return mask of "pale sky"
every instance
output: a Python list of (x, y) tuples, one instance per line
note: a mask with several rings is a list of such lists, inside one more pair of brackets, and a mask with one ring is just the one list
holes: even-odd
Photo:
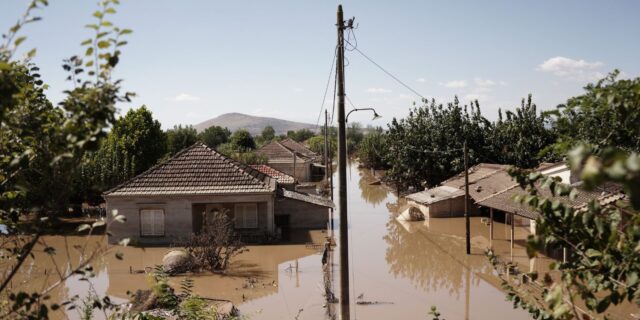
[[(582, 91), (584, 85), (618, 67), (626, 78), (640, 76), (640, 40), (640, 1), (380, 1), (342, 1), (346, 17), (356, 16), (358, 48), (421, 94), (445, 103), (457, 95), (465, 102), (477, 98), (486, 117), (496, 119), (498, 108), (511, 109), (519, 105), (521, 98), (532, 92), (539, 109), (549, 109)], [(178, 124), (195, 124), (224, 113), (237, 112), (315, 123), (319, 113), (336, 41), (335, 14), (339, 1), (205, 1), (123, 0), (113, 21), (119, 26), (133, 29), (114, 76), (125, 80), (124, 89), (139, 94), (132, 103), (119, 105), (121, 114), (129, 108), (146, 104), (166, 129)], [(35, 62), (40, 66), (43, 80), (51, 86), (47, 95), (56, 102), (70, 86), (61, 67), (62, 59), (81, 52), (80, 42), (92, 34), (83, 25), (91, 23), (96, 1), (50, 0), (50, 5), (39, 13), (44, 20), (28, 26), (23, 32), (29, 38), (22, 45), (23, 49), (38, 48)], [(371, 122), (369, 114), (353, 114), (349, 120), (383, 126), (393, 118), (405, 116), (416, 96), (354, 52), (347, 52), (348, 64), (346, 68), (347, 94), (357, 107), (375, 107), (384, 118)], [(4, 33), (24, 10), (27, 1), (3, 0), (0, 6), (0, 29)], [(331, 109), (330, 92), (325, 105)]]

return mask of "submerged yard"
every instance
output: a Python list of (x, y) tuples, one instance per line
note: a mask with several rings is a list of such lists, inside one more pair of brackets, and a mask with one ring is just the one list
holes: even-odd
[[(464, 218), (436, 219), (417, 222), (398, 222), (395, 218), (397, 208), (401, 207), (395, 195), (382, 185), (370, 185), (375, 179), (369, 171), (358, 169), (352, 164), (350, 171), (349, 189), (351, 290), (352, 312), (357, 319), (377, 319), (395, 317), (399, 319), (425, 319), (432, 304), (448, 319), (529, 319), (528, 315), (524, 310), (514, 309), (505, 299), (493, 270), (484, 255), (484, 250), (489, 244), (489, 227), (481, 222), (480, 218), (472, 218), (472, 255), (467, 256), (464, 251)], [(250, 246), (248, 251), (235, 258), (226, 274), (205, 274), (189, 275), (194, 281), (194, 292), (204, 297), (230, 300), (237, 305), (242, 314), (254, 319), (325, 319), (337, 312), (337, 304), (326, 304), (323, 296), (324, 278), (319, 247), (309, 243), (321, 244), (331, 230), (297, 235), (298, 242), (289, 244)], [(160, 263), (168, 247), (121, 247), (125, 260), (119, 260), (112, 254), (94, 264), (96, 276), (90, 283), (98, 294), (107, 294), (117, 301), (127, 301), (127, 292), (148, 288), (149, 284), (145, 271)], [(73, 246), (84, 243), (84, 238), (75, 236), (47, 236), (45, 242), (58, 250), (53, 260), (40, 249), (35, 256), (35, 260), (24, 266), (18, 279), (14, 279), (14, 286), (24, 285), (39, 289), (55, 277), (49, 277), (55, 265), (64, 270), (67, 257), (64, 248), (69, 246), (71, 255), (69, 260), (77, 264), (80, 258)], [(90, 284), (77, 278), (72, 278), (51, 294), (53, 300), (62, 301), (76, 295), (83, 299)], [(509, 227), (497, 222), (493, 247), (503, 256), (509, 258), (511, 254), (509, 243)], [(541, 261), (530, 262), (522, 246), (516, 244), (512, 258), (526, 268), (538, 268)], [(339, 263), (336, 249), (331, 258), (333, 262), (328, 278), (335, 282), (330, 284), (337, 296)], [(516, 229), (516, 239), (525, 239), (526, 227)], [(65, 312), (68, 318), (80, 317), (75, 309)], [(103, 238), (95, 236), (93, 245), (106, 245)], [(183, 277), (173, 277), (171, 283), (178, 287)], [(20, 285), (20, 279), (30, 280)], [(338, 221), (334, 221), (334, 228), (338, 227)], [(59, 312), (55, 317), (64, 318)]]

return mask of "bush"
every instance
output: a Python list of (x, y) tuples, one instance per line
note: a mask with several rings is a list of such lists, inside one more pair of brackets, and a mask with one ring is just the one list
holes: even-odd
[(203, 231), (190, 237), (185, 247), (190, 254), (195, 258), (195, 268), (202, 269), (213, 271), (219, 271), (227, 268), (231, 258), (245, 251), (245, 246), (241, 241), (233, 226), (233, 222), (228, 215), (228, 210), (223, 210), (219, 212), (211, 212), (203, 214)]

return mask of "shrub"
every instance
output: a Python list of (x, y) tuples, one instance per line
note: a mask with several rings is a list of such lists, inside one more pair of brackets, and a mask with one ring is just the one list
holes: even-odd
[(204, 269), (212, 271), (225, 270), (228, 266), (231, 258), (245, 251), (244, 243), (242, 243), (233, 226), (233, 222), (228, 215), (228, 210), (224, 209), (219, 211), (203, 213), (203, 228), (202, 232), (192, 235), (185, 247), (190, 254), (195, 258), (195, 267), (199, 269)]

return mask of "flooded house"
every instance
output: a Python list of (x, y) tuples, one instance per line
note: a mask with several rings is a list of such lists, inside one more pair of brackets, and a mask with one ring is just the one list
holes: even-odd
[[(524, 234), (536, 234), (536, 225), (535, 221), (539, 214), (525, 204), (518, 203), (513, 199), (517, 196), (523, 196), (528, 194), (507, 172), (507, 165), (481, 163), (469, 169), (469, 211), (472, 216), (481, 214), (488, 218), (483, 218), (484, 223), (489, 226), (489, 239), (494, 240), (494, 222), (498, 221), (509, 225), (509, 238), (512, 247), (516, 237), (516, 228), (521, 229)], [(440, 186), (406, 196), (408, 206), (400, 216), (399, 220), (420, 220), (420, 218), (440, 218), (464, 216), (464, 172), (442, 182)], [(554, 197), (547, 188), (539, 188), (540, 195), (551, 200), (557, 200), (578, 210), (585, 207), (590, 201), (595, 200), (602, 205), (610, 204), (625, 197), (618, 186), (613, 185), (590, 191), (580, 188), (581, 184), (565, 163), (543, 163), (534, 170), (546, 176), (557, 178), (558, 182), (576, 187), (580, 191), (574, 200), (567, 197)]]
[(112, 223), (110, 229), (112, 233), (110, 241), (114, 242), (126, 237), (131, 238), (135, 242), (143, 244), (161, 244), (178, 243), (186, 239), (192, 234), (201, 231), (211, 215), (222, 212), (226, 213), (233, 219), (236, 230), (246, 238), (286, 237), (288, 233), (294, 229), (314, 229), (326, 227), (329, 216), (329, 208), (333, 207), (333, 203), (323, 198), (311, 196), (286, 189), (279, 184), (278, 179), (258, 170), (234, 160), (201, 143), (196, 143), (156, 166), (104, 193), (108, 213), (116, 211), (127, 218), (125, 223)]
[(272, 141), (259, 148), (256, 153), (267, 158), (269, 166), (294, 177), (298, 182), (306, 182), (311, 181), (318, 176), (322, 176), (324, 167), (321, 163), (321, 156), (312, 151), (302, 144), (291, 139), (286, 139), (279, 141)]
[[(401, 216), (408, 220), (414, 220), (422, 215), (422, 218), (428, 218), (459, 217), (464, 215), (464, 205), (465, 194), (464, 190), (465, 178), (463, 172), (442, 182), (439, 186), (419, 192), (411, 194), (406, 196), (407, 200), (408, 208)], [(471, 215), (475, 215), (479, 214), (479, 209), (474, 200), (478, 199), (489, 193), (494, 192), (500, 188), (506, 176), (508, 181), (512, 181), (506, 172), (507, 166), (494, 164), (482, 163), (469, 168), (469, 184), (470, 196), (468, 209)], [(481, 186), (476, 184), (479, 180), (492, 181), (489, 185)]]

